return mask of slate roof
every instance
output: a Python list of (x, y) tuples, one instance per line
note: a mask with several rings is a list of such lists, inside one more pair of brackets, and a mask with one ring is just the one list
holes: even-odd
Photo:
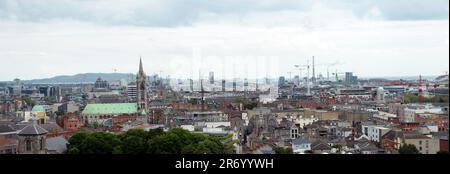
[(44, 124), (40, 124), (40, 126), (49, 132), (53, 131), (62, 132), (64, 131), (64, 129), (60, 127), (60, 126), (55, 123), (46, 123)]
[(10, 132), (14, 132), (15, 130), (13, 127), (7, 124), (0, 124), (0, 133)]
[(61, 136), (57, 136), (59, 137), (47, 138), (46, 140), (47, 150), (51, 151), (55, 151), (57, 153), (63, 153), (67, 150), (67, 146), (68, 142), (66, 139)]
[(331, 147), (326, 143), (319, 140), (311, 144), (311, 149), (314, 150), (331, 150)]
[(428, 139), (430, 138), (420, 133), (415, 131), (409, 132), (400, 131), (396, 130), (391, 130), (382, 137), (392, 140), (398, 137), (405, 139)]
[(368, 144), (367, 146), (363, 147), (360, 148), (360, 151), (376, 151), (380, 149), (380, 148), (377, 147), (373, 144)]
[(302, 137), (298, 138), (292, 141), (292, 144), (310, 144), (310, 141), (304, 138), (300, 138)]
[(31, 124), (33, 125), (29, 125), (24, 128), (20, 131), (19, 131), (18, 135), (40, 135), (45, 134), (48, 132), (45, 129), (40, 126), (36, 124)]
[(431, 133), (434, 138), (442, 139), (444, 140), (448, 140), (449, 134), (449, 132), (433, 132)]

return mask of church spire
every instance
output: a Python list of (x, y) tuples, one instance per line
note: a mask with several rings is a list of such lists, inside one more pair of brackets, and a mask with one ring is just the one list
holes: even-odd
[(140, 57), (139, 70), (139, 71), (136, 77), (137, 97), (138, 110), (142, 111), (142, 113), (146, 113), (148, 110), (148, 92), (146, 80), (146, 76), (143, 69), (142, 61), (142, 57)]
[(143, 73), (143, 68), (142, 61), (142, 57), (140, 57), (139, 71), (140, 74)]

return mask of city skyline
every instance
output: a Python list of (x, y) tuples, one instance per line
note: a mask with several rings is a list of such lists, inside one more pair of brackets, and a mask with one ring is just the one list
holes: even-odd
[[(448, 1), (438, 1), (426, 2), (418, 0), (408, 1), (359, 1), (355, 4), (348, 1), (246, 1), (242, 3), (215, 3), (191, 1), (182, 5), (172, 1), (119, 1), (106, 7), (107, 1), (53, 1), (49, 0), (30, 3), (22, 1), (1, 1), (0, 6), (0, 57), (3, 66), (0, 72), (0, 81), (10, 81), (15, 78), (26, 79), (36, 79), (71, 74), (102, 72), (135, 73), (137, 59), (142, 56), (146, 72), (153, 74), (169, 74), (175, 78), (198, 78), (198, 68), (207, 76), (208, 71), (215, 71), (218, 78), (222, 78), (222, 72), (226, 71), (225, 78), (231, 79), (236, 76), (253, 78), (257, 76), (256, 70), (241, 68), (246, 67), (253, 68), (257, 58), (262, 56), (275, 61), (260, 61), (258, 66), (271, 65), (258, 72), (258, 78), (284, 76), (288, 76), (287, 72), (297, 73), (296, 64), (305, 65), (312, 56), (316, 56), (316, 71), (326, 77), (327, 67), (322, 65), (340, 62), (340, 64), (330, 68), (329, 72), (353, 72), (360, 77), (411, 76), (441, 75), (448, 71), (449, 43)], [(221, 67), (225, 59), (229, 64)], [(228, 57), (234, 57), (234, 61), (229, 61)], [(307, 73), (304, 69), (302, 77)]]

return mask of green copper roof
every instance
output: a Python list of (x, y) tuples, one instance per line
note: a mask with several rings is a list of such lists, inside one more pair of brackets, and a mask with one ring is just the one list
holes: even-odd
[(45, 110), (43, 106), (41, 105), (36, 105), (32, 108), (32, 112), (45, 112)]
[(134, 114), (138, 112), (137, 109), (137, 104), (135, 103), (116, 103), (112, 104), (88, 104), (85, 108), (82, 113), (82, 115), (109, 115), (128, 114)]

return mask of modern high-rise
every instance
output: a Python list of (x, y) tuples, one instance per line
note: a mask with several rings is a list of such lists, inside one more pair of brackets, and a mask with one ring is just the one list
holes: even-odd
[(108, 81), (104, 80), (100, 77), (96, 80), (96, 81), (94, 85), (95, 87), (95, 88), (99, 89), (100, 88), (109, 88), (109, 84)]
[(130, 100), (132, 101), (136, 101), (137, 95), (137, 86), (135, 82), (132, 82), (128, 84), (127, 89), (127, 94)]
[(222, 80), (222, 92), (225, 92), (226, 90), (226, 81), (224, 80)]
[(278, 85), (280, 87), (285, 85), (286, 80), (284, 76), (280, 76), (279, 78)]
[(21, 96), (22, 89), (22, 85), (21, 80), (16, 78), (15, 80), (14, 78), (14, 84), (12, 92), (14, 94), (12, 95)]
[(210, 84), (214, 84), (214, 72), (210, 71), (212, 72), (209, 72), (209, 80)]
[(189, 79), (189, 81), (190, 91), (193, 92), (194, 90), (193, 84), (194, 84), (193, 80), (191, 79)]
[(244, 80), (244, 91), (248, 91), (248, 85), (249, 87), (248, 80), (246, 77)]
[(351, 72), (346, 72), (345, 75), (345, 83), (346, 85), (350, 85), (357, 84), (358, 77), (353, 75), (353, 73)]

